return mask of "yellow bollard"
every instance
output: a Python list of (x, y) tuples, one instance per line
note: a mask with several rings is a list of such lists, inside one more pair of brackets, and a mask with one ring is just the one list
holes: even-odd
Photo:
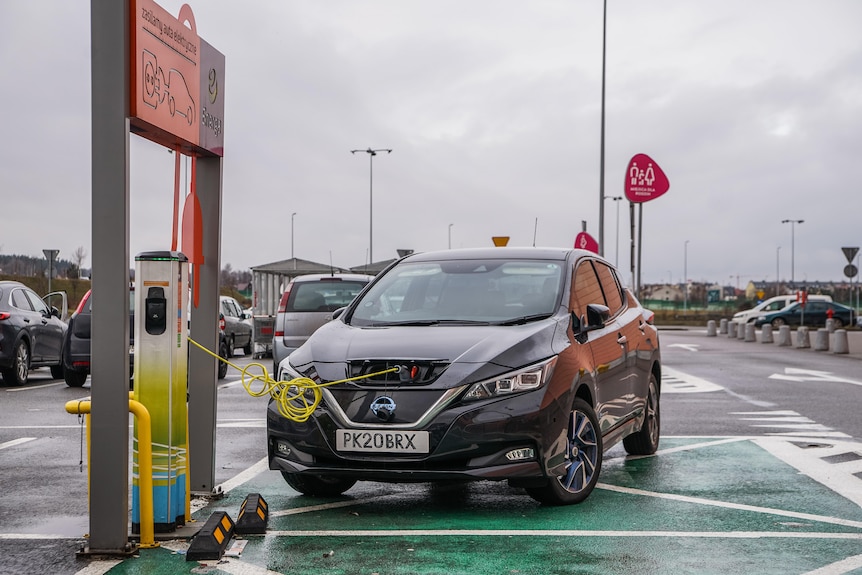
[[(154, 539), (153, 497), (152, 478), (152, 447), (150, 415), (145, 406), (139, 402), (129, 399), (129, 411), (137, 417), (139, 425), (138, 447), (140, 456), (139, 461), (141, 513), (141, 530), (139, 548), (152, 548), (160, 546)], [(65, 408), (68, 413), (75, 414), (91, 414), (91, 400), (74, 400), (66, 403)], [(88, 491), (89, 489), (89, 464), (88, 466)], [(90, 448), (88, 435), (88, 453)]]

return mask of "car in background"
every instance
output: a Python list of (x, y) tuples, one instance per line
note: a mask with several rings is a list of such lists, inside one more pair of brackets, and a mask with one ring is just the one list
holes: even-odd
[(850, 307), (830, 301), (809, 300), (803, 307), (800, 303), (794, 303), (778, 311), (761, 315), (755, 320), (754, 324), (757, 328), (769, 323), (776, 328), (784, 325), (793, 326), (799, 326), (803, 325), (817, 327), (824, 327), (831, 311), (834, 327), (839, 328), (855, 325), (855, 311)]
[(228, 296), (219, 296), (220, 314), (220, 322), (228, 343), (229, 357), (232, 357), (236, 347), (241, 347), (246, 355), (251, 354), (253, 341), (252, 338), (253, 329), (250, 320), (251, 316), (244, 311), (235, 298)]
[[(64, 372), (64, 379), (68, 387), (82, 387), (90, 373), (91, 363), (91, 334), (92, 312), (92, 290), (88, 290), (79, 303), (69, 320), (69, 328), (66, 333), (63, 356)], [(133, 378), (134, 360), (134, 332), (135, 310), (135, 294), (134, 287), (131, 287), (129, 293), (129, 378)]]
[[(92, 291), (88, 289), (69, 321), (69, 325), (65, 337), (63, 356), (63, 377), (68, 387), (80, 387), (84, 385), (88, 376), (91, 372), (91, 335), (92, 313)], [(129, 371), (130, 385), (134, 372), (134, 357), (135, 293), (133, 285), (130, 289), (129, 306)], [(229, 342), (224, 331), (220, 328), (219, 347), (219, 356), (226, 360), (230, 357), (228, 349)], [(226, 377), (228, 366), (224, 361), (218, 361), (218, 380)]]
[[(738, 324), (752, 323), (759, 317), (767, 313), (781, 310), (789, 305), (799, 300), (794, 293), (793, 295), (783, 295), (770, 298), (760, 303), (752, 308), (735, 313), (731, 321)], [(832, 297), (827, 295), (821, 295), (809, 294), (807, 297), (809, 301), (832, 301)]]
[[(30, 369), (42, 367), (50, 367), (52, 376), (56, 379), (63, 378), (62, 354), (64, 338), (68, 325), (61, 319), (66, 313), (66, 294), (62, 292), (54, 292), (42, 298), (34, 291), (19, 281), (0, 281), (0, 371), (6, 384), (19, 386), (27, 383)], [(63, 312), (54, 306), (49, 306), (48, 301), (54, 297), (61, 297), (63, 302)]]
[(308, 339), (314, 331), (333, 318), (333, 311), (348, 305), (365, 286), (374, 278), (370, 275), (358, 274), (309, 274), (295, 277), (287, 286), (280, 299), (273, 330), (272, 351), (274, 366), (273, 373), (277, 373), (279, 363)]
[(659, 445), (661, 368), (659, 338), (652, 316), (622, 284), (616, 268), (594, 253), (576, 248), (495, 248), (417, 253), (404, 257), (375, 278), (337, 318), (319, 328), (306, 342), (280, 363), (279, 380), (306, 378), (321, 385), (319, 403), (311, 389), (295, 388), (270, 401), (267, 414), (269, 468), (280, 472), (291, 488), (311, 496), (334, 496), (347, 490), (358, 480), (393, 482), (454, 482), (505, 479), (545, 505), (577, 504), (587, 498), (598, 481), (604, 452), (621, 441), (628, 454), (651, 455)]

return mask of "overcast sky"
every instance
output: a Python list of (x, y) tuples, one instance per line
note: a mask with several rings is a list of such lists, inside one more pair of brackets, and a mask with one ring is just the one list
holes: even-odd
[[(491, 236), (510, 236), (510, 245), (570, 246), (583, 225), (598, 240), (602, 39), (602, 0), (252, 0), (191, 2), (199, 35), (226, 56), (222, 247), (221, 263), (240, 269), (297, 257), (347, 268), (364, 264), (369, 256), (369, 155), (350, 149), (392, 148), (373, 160), (373, 260), (395, 258), (397, 249), (432, 250), (493, 244)], [(840, 247), (862, 245), (862, 33), (862, 1), (845, 0), (608, 0), (607, 35), (605, 195), (621, 197), (628, 159), (641, 152), (655, 159), (670, 179), (670, 191), (643, 206), (642, 283), (690, 280), (744, 285), (750, 280), (790, 279), (792, 263), (796, 280), (843, 280), (846, 261)], [(43, 248), (55, 248), (68, 260), (80, 245), (91, 255), (90, 98), (90, 4), (87, 0), (0, 1), (0, 62), (2, 66), (0, 162), (0, 253), (41, 256)], [(131, 253), (171, 247), (173, 159), (162, 147), (131, 136)], [(630, 282), (628, 202), (605, 202), (605, 255)], [(160, 5), (176, 16), (182, 1), (161, 0)], [(804, 220), (802, 225), (781, 224), (783, 219)]]

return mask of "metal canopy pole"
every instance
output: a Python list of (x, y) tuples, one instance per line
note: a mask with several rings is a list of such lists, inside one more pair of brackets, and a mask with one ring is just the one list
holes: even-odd
[(91, 424), (90, 479), (90, 534), (86, 554), (121, 554), (130, 550), (128, 540), (129, 518), (129, 417), (128, 413), (129, 349), (129, 225), (130, 203), (129, 167), (129, 0), (91, 0), (92, 209), (93, 276), (92, 285), (99, 311), (92, 315)]

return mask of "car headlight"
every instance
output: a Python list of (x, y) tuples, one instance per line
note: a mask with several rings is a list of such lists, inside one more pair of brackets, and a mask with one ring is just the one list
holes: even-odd
[(464, 395), (464, 400), (468, 401), (485, 399), (529, 391), (536, 389), (544, 385), (549, 379), (557, 360), (556, 356), (539, 364), (491, 379), (473, 384)]

